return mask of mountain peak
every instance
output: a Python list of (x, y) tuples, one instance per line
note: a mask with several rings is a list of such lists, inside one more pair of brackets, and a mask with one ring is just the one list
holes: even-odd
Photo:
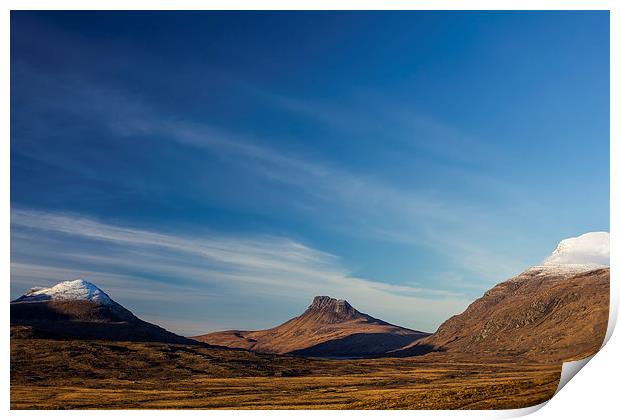
[(75, 279), (77, 280), (66, 281), (59, 283), (52, 287), (48, 288), (35, 287), (30, 289), (26, 294), (15, 300), (15, 302), (32, 302), (55, 301), (71, 301), (75, 300), (82, 301), (87, 301), (107, 305), (113, 303), (108, 295), (95, 285), (82, 279)]
[(589, 232), (576, 237), (567, 238), (560, 242), (550, 256), (543, 261), (541, 266), (562, 269), (570, 269), (574, 271), (585, 271), (598, 268), (607, 267), (610, 265), (610, 237), (608, 232)]
[(235, 348), (239, 348), (266, 353), (292, 354), (306, 356), (331, 357), (359, 357), (381, 355), (400, 348), (420, 339), (429, 334), (393, 325), (356, 310), (345, 299), (337, 299), (327, 296), (315, 296), (306, 310), (301, 314), (275, 327), (257, 331), (229, 330), (201, 335), (193, 338), (209, 344)]
[(111, 299), (108, 295), (95, 285), (82, 279), (76, 279), (59, 283), (49, 288), (35, 287), (19, 298), (10, 303), (11, 326), (25, 327), (34, 338), (48, 338), (52, 337), (66, 339), (118, 341), (157, 342), (188, 344), (196, 344), (195, 341), (174, 334), (158, 326), (144, 321), (137, 317), (130, 311)]
[(337, 299), (327, 296), (316, 296), (302, 317), (310, 317), (319, 322), (331, 324), (353, 319), (363, 316), (345, 300)]
[(610, 250), (610, 238), (608, 232), (588, 232), (577, 237), (573, 237), (562, 240), (548, 258), (544, 260), (543, 265), (570, 264), (595, 264), (603, 266), (609, 266)]
[(579, 236), (567, 238), (561, 241), (550, 255), (539, 264), (532, 267), (524, 272), (536, 275), (548, 275), (553, 274), (557, 275), (576, 274), (610, 266), (610, 237), (608, 232), (589, 232)]
[(332, 310), (336, 312), (340, 312), (348, 310), (353, 309), (351, 305), (345, 300), (337, 299), (327, 296), (315, 296), (311, 304), (308, 309), (321, 310), (319, 311)]

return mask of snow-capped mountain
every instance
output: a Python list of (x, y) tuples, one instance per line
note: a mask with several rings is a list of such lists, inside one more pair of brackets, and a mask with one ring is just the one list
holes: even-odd
[(550, 256), (544, 260), (543, 265), (580, 264), (593, 265), (597, 265), (602, 267), (609, 266), (610, 254), (610, 240), (609, 233), (605, 232), (589, 232), (577, 237), (569, 238), (562, 240)]
[(430, 336), (391, 353), (396, 356), (412, 356), (424, 351), (440, 351), (458, 358), (479, 360), (480, 357), (524, 357), (530, 360), (556, 362), (581, 359), (593, 354), (599, 349), (605, 336), (608, 322), (610, 273), (609, 266), (609, 232), (590, 232), (577, 237), (562, 240), (551, 254), (539, 264), (489, 289), (463, 312), (448, 319)]
[(543, 260), (541, 264), (533, 267), (527, 271), (555, 272), (576, 273), (589, 271), (600, 268), (609, 267), (610, 263), (610, 237), (608, 232), (589, 232), (577, 237), (573, 237), (562, 240), (555, 249), (550, 256)]
[(36, 338), (90, 339), (114, 341), (137, 341), (197, 344), (197, 342), (174, 334), (158, 326), (139, 319), (130, 311), (111, 299), (109, 295), (92, 283), (81, 279), (65, 281), (48, 288), (35, 287), (31, 289), (19, 298), (11, 302), (11, 327), (16, 333)]
[(100, 304), (108, 305), (113, 302), (108, 295), (95, 285), (87, 281), (80, 279), (70, 281), (66, 281), (59, 283), (52, 287), (48, 288), (35, 287), (31, 289), (25, 294), (16, 300), (16, 302), (32, 302), (55, 301), (88, 301)]

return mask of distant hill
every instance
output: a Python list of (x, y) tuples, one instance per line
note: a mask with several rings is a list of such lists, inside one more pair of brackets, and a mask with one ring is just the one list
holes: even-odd
[(529, 269), (517, 276), (495, 286), (474, 302), (462, 313), (452, 317), (443, 323), (434, 334), (404, 348), (390, 353), (395, 356), (407, 356), (430, 350), (444, 352), (447, 358), (474, 359), (483, 357), (498, 358), (525, 358), (539, 362), (557, 362), (580, 359), (595, 353), (601, 346), (607, 329), (609, 306), (610, 273), (609, 266), (609, 235), (604, 232), (596, 232), (561, 241), (553, 253), (540, 264)]
[(357, 311), (347, 301), (335, 299), (327, 296), (317, 296), (303, 314), (271, 329), (255, 331), (230, 330), (197, 336), (192, 338), (209, 344), (250, 350), (259, 352), (321, 357), (357, 357), (382, 355), (390, 351), (410, 344), (428, 335), (427, 333), (396, 326)]
[(156, 325), (143, 321), (119, 304), (114, 301), (104, 292), (92, 283), (80, 279), (60, 283), (50, 288), (34, 288), (19, 298), (11, 302), (11, 334), (18, 337), (76, 339), (91, 339), (117, 341), (133, 341), (162, 342), (184, 344), (197, 344), (192, 340), (172, 333)]

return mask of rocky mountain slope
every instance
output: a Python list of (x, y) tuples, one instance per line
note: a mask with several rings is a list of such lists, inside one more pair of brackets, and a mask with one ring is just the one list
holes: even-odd
[(10, 303), (12, 336), (22, 337), (75, 339), (91, 339), (121, 341), (138, 341), (195, 344), (195, 341), (174, 334), (156, 325), (143, 321), (119, 304), (114, 301), (104, 292), (92, 283), (80, 279), (60, 283), (50, 288), (33, 288), (24, 295)]
[(211, 333), (191, 338), (209, 344), (250, 350), (259, 352), (324, 357), (356, 357), (380, 355), (392, 350), (408, 345), (428, 335), (429, 334), (396, 326), (357, 311), (346, 301), (318, 295), (303, 314), (271, 329), (255, 331), (245, 331), (235, 330)]
[(593, 233), (562, 241), (550, 256), (539, 265), (531, 268), (519, 275), (495, 286), (474, 302), (462, 313), (452, 317), (443, 323), (433, 335), (391, 353), (396, 356), (407, 356), (430, 350), (444, 352), (447, 357), (465, 359), (522, 357), (539, 362), (555, 362), (580, 359), (594, 353), (600, 348), (606, 332), (608, 319), (610, 274), (609, 266), (609, 235), (605, 233)]

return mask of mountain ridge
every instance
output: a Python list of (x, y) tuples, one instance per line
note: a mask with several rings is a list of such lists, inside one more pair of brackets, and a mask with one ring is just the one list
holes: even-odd
[(425, 337), (427, 333), (396, 326), (358, 311), (345, 300), (335, 299), (328, 296), (316, 296), (306, 310), (300, 315), (270, 329), (254, 331), (232, 330), (217, 332), (191, 337), (192, 338), (210, 344), (255, 351), (259, 352), (324, 357), (357, 357), (378, 355)]
[(606, 334), (609, 310), (609, 291), (610, 269), (606, 267), (578, 273), (560, 271), (528, 270), (493, 287), (473, 302), (461, 313), (448, 318), (434, 333), (416, 342), (390, 353), (394, 357), (406, 357), (424, 353), (439, 352), (446, 359), (470, 360), (506, 358), (511, 359), (518, 358), (538, 362), (550, 362), (557, 363), (584, 358), (598, 351)]
[(539, 264), (492, 287), (460, 313), (449, 318), (432, 334), (397, 326), (358, 311), (347, 300), (317, 295), (302, 314), (272, 328), (254, 331), (236, 330), (219, 331), (188, 338), (179, 336), (140, 319), (92, 283), (81, 279), (62, 282), (47, 288), (35, 287), (11, 302), (11, 331), (32, 336), (71, 339), (102, 339), (134, 341), (157, 341), (187, 344), (205, 343), (209, 345), (267, 353), (341, 358), (391, 356), (412, 356), (432, 352), (440, 352), (456, 358), (513, 357), (556, 362), (589, 355), (597, 350), (605, 334), (609, 309), (609, 234), (605, 232), (591, 232), (560, 241), (552, 253)]

